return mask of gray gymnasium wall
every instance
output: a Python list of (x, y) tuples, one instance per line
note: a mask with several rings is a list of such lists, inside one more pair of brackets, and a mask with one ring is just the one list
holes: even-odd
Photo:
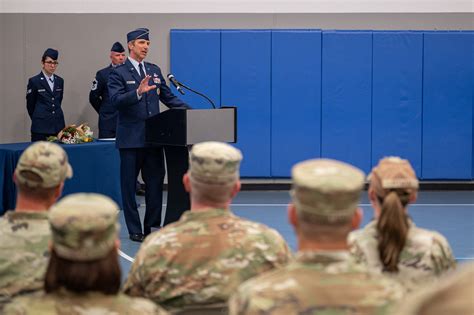
[(88, 94), (92, 79), (96, 71), (108, 64), (108, 54), (112, 43), (118, 40), (125, 44), (125, 35), (128, 31), (137, 27), (148, 27), (151, 31), (151, 48), (147, 60), (159, 64), (164, 74), (169, 72), (169, 30), (175, 28), (195, 29), (216, 28), (254, 28), (258, 29), (293, 28), (347, 29), (410, 30), (438, 29), (455, 30), (474, 30), (474, 13), (408, 14), (225, 14), (44, 14), (0, 13), (0, 143), (29, 141), (30, 121), (26, 111), (25, 96), (27, 80), (41, 70), (41, 56), (46, 47), (56, 47), (60, 52), (57, 74), (65, 78), (65, 89), (63, 105), (66, 120), (66, 124), (88, 122), (97, 134), (97, 116), (88, 102)]

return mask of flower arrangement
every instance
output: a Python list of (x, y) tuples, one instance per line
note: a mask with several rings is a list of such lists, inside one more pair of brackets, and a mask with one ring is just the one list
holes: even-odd
[(67, 144), (76, 144), (89, 142), (93, 142), (93, 133), (89, 126), (85, 123), (78, 126), (72, 125), (67, 126), (60, 131), (56, 137), (49, 137), (47, 141), (55, 141)]

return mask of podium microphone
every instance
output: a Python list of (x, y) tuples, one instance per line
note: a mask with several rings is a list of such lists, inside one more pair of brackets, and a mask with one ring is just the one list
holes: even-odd
[(181, 87), (180, 83), (175, 79), (174, 75), (172, 75), (171, 73), (167, 75), (167, 77), (169, 80), (175, 87), (180, 93), (180, 94), (184, 95), (185, 94)]
[(211, 104), (214, 109), (216, 109), (216, 107), (213, 101), (208, 97), (202, 93), (199, 92), (195, 90), (176, 80), (174, 76), (171, 73), (167, 75), (167, 76), (171, 83), (177, 88), (180, 93), (184, 95), (184, 93), (182, 90), (182, 88), (184, 88), (204, 98)]

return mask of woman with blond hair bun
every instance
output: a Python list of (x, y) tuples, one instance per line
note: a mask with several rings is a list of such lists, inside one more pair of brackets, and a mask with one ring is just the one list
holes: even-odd
[(369, 185), (368, 196), (374, 210), (375, 219), (364, 228), (353, 232), (349, 236), (349, 243), (353, 256), (361, 263), (365, 264), (372, 270), (381, 272), (400, 281), (409, 292), (419, 285), (428, 283), (436, 279), (442, 274), (455, 267), (455, 261), (449, 244), (445, 238), (437, 232), (417, 227), (408, 215), (407, 210), (408, 205), (416, 201), (419, 184), (415, 172), (408, 161), (397, 157), (389, 157), (381, 160), (369, 176)]

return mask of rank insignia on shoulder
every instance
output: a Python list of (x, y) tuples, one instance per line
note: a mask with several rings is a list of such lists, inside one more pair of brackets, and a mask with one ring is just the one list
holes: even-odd
[(30, 94), (32, 91), (32, 89), (28, 89), (27, 92), (27, 94)]
[(92, 83), (91, 90), (94, 91), (97, 89), (98, 85), (98, 82), (95, 78)]

